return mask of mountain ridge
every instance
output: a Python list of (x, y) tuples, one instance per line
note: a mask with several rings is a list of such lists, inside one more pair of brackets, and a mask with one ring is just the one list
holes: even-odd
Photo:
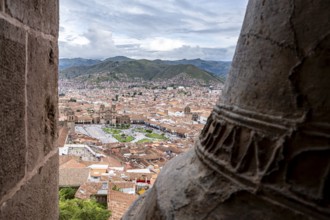
[(101, 60), (95, 59), (76, 58), (75, 58), (63, 58), (59, 59), (59, 70), (63, 70), (70, 67), (81, 66), (88, 66), (96, 64), (102, 62)]
[[(86, 59), (86, 64), (76, 66), (73, 64), (66, 68), (60, 70), (60, 77), (70, 79), (77, 78), (82, 79), (85, 81), (89, 81), (97, 79), (96, 82), (109, 81), (137, 80), (139, 79), (147, 81), (154, 80), (169, 80), (173, 79), (179, 75), (183, 79), (187, 80), (192, 79), (201, 83), (206, 83), (208, 84), (212, 82), (219, 83), (224, 82), (224, 75), (219, 76), (209, 71), (204, 70), (193, 64), (194, 62), (198, 62), (200, 64), (204, 64), (210, 62), (199, 59), (193, 60), (179, 60), (175, 61), (157, 60), (151, 60), (143, 59), (137, 60), (122, 56), (104, 59), (106, 60), (99, 62), (96, 60), (90, 60)], [(76, 63), (83, 62), (80, 58), (79, 60), (72, 60)]]
[[(231, 61), (219, 61), (205, 60), (198, 58), (196, 59), (191, 59), (169, 60), (159, 60), (161, 59), (149, 60), (150, 61), (151, 61), (159, 63), (172, 65), (183, 64), (191, 64), (199, 68), (208, 72), (210, 72), (220, 77), (222, 77), (226, 78), (227, 74), (229, 71), (231, 65)], [(117, 56), (113, 57), (107, 58), (102, 61), (98, 59), (71, 58), (62, 58), (59, 60), (60, 62), (59, 66), (61, 71), (69, 67), (82, 66), (89, 66), (103, 62), (108, 61), (118, 62), (138, 60), (147, 60), (145, 59), (134, 59), (123, 56)], [(79, 63), (83, 63), (82, 65)], [(76, 61), (78, 60), (79, 62)]]

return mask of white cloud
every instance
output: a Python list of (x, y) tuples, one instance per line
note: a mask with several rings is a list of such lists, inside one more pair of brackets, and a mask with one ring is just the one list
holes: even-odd
[(73, 40), (68, 41), (70, 44), (75, 45), (88, 45), (90, 42), (86, 37), (82, 36), (76, 36), (71, 39)]
[(131, 14), (140, 15), (152, 15), (150, 12), (146, 11), (139, 7), (129, 7), (125, 9), (126, 12)]
[(159, 37), (158, 37), (151, 39), (147, 39), (141, 44), (141, 48), (146, 50), (153, 51), (168, 51), (182, 47), (184, 45), (183, 41), (175, 39), (170, 39)]
[(247, 0), (224, 0), (220, 1), (206, 0), (196, 0), (192, 1), (180, 0), (144, 1), (146, 0), (92, 0), (88, 1), (80, 0), (60, 0), (60, 33), (59, 37), (60, 57), (105, 58), (120, 55), (129, 56), (133, 58), (164, 59), (172, 59), (195, 58), (219, 60), (231, 60), (234, 52), (245, 10)]

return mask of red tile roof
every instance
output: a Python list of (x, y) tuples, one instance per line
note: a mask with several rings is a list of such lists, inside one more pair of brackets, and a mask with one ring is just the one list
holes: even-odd
[(100, 190), (102, 187), (103, 182), (86, 182), (80, 186), (75, 195), (76, 198), (83, 199), (90, 199), (91, 196), (97, 194), (98, 190)]
[(58, 132), (59, 136), (58, 135), (57, 143), (58, 147), (63, 147), (65, 145), (69, 131), (69, 128), (67, 126), (63, 126), (62, 128), (61, 126)]
[(109, 190), (108, 195), (108, 209), (111, 210), (112, 214), (110, 218), (108, 219), (113, 220), (120, 220), (123, 215), (129, 207), (134, 201), (137, 197), (136, 195), (132, 195), (128, 194), (118, 191), (113, 190)]
[(61, 164), (59, 168), (61, 169), (66, 168), (84, 168), (88, 167), (84, 164), (77, 161), (77, 159), (73, 158), (71, 159), (66, 162), (62, 164)]
[(59, 169), (59, 186), (62, 187), (78, 187), (87, 181), (87, 180), (89, 173), (89, 169), (87, 168), (61, 168), (63, 169)]

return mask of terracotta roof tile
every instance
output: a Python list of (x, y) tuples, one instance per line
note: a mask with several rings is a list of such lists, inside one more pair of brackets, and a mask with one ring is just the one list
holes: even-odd
[(61, 165), (76, 157), (77, 156), (65, 155), (59, 155), (59, 165)]
[(87, 166), (84, 164), (79, 162), (74, 158), (73, 158), (68, 161), (62, 164), (61, 164), (59, 168), (61, 169), (66, 168), (84, 168)]
[(57, 143), (58, 147), (62, 147), (64, 146), (67, 139), (68, 134), (69, 132), (69, 128), (65, 126), (64, 126), (60, 128), (58, 133), (59, 135), (57, 141)]
[(106, 156), (108, 157), (103, 157), (101, 160), (101, 162), (103, 162), (107, 164), (111, 167), (122, 166), (121, 162), (114, 158), (110, 156)]
[(113, 181), (109, 182), (109, 188), (111, 188), (115, 186), (119, 188), (135, 188), (135, 184), (134, 182), (122, 181)]
[(87, 168), (62, 168), (64, 169), (59, 169), (59, 186), (62, 187), (78, 187), (87, 181), (87, 180), (89, 173), (89, 169)]
[(75, 195), (76, 198), (85, 199), (91, 199), (89, 198), (93, 195), (96, 195), (98, 191), (102, 189), (103, 182), (86, 182), (80, 186)]
[(120, 220), (123, 215), (129, 207), (135, 200), (137, 197), (136, 195), (132, 195), (128, 194), (118, 191), (113, 190), (109, 190), (108, 197), (108, 209), (111, 210), (112, 214), (112, 216), (108, 219), (115, 220)]

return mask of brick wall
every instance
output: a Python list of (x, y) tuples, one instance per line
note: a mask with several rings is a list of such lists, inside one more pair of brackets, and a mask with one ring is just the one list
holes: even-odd
[(0, 219), (58, 219), (58, 155), (55, 143), (57, 136), (57, 81), (58, 49), (57, 44), (59, 15), (58, 10), (58, 0), (0, 0)]

